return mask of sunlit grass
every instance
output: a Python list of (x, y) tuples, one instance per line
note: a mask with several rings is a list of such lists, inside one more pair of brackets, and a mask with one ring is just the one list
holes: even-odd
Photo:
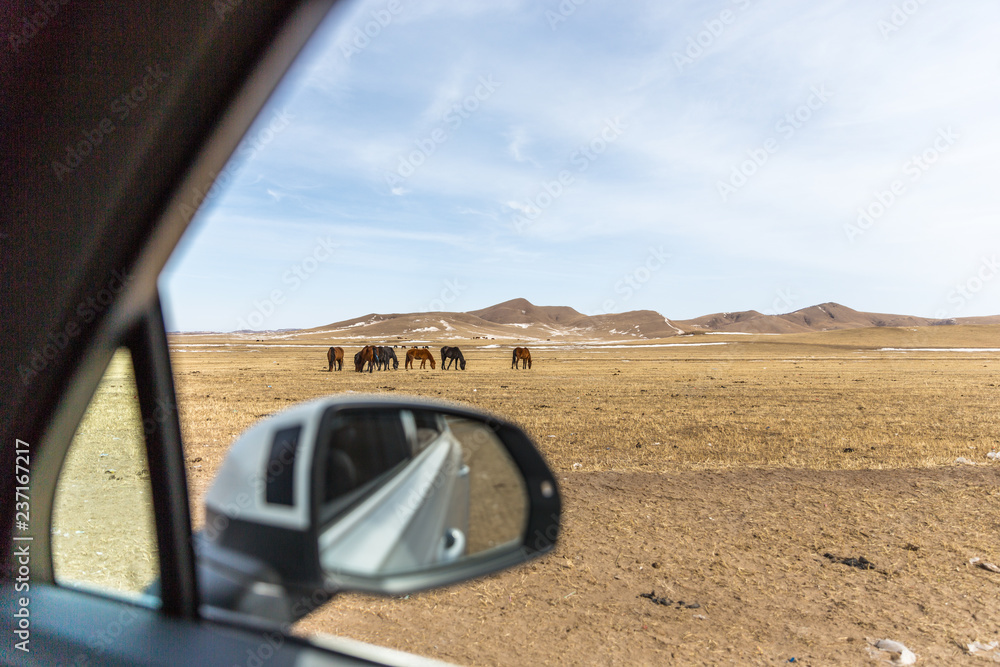
[[(877, 469), (947, 465), (962, 457), (981, 462), (999, 444), (992, 421), (997, 398), (1000, 352), (887, 352), (844, 346), (845, 337), (861, 346), (866, 339), (860, 332), (832, 332), (822, 335), (756, 338), (750, 341), (718, 337), (728, 345), (707, 347), (645, 347), (602, 349), (535, 349), (533, 370), (511, 370), (508, 350), (464, 347), (469, 363), (467, 371), (326, 372), (325, 351), (314, 347), (228, 348), (174, 354), (182, 421), (189, 452), (224, 452), (235, 436), (257, 420), (301, 400), (341, 392), (414, 394), (469, 403), (526, 427), (556, 470), (669, 471), (679, 469), (743, 466), (824, 469)], [(933, 327), (926, 335), (943, 344), (939, 331), (951, 330), (964, 343), (982, 338), (956, 327)], [(867, 335), (881, 346), (892, 342), (885, 330), (874, 329)], [(912, 330), (893, 330), (899, 340), (912, 338)]]

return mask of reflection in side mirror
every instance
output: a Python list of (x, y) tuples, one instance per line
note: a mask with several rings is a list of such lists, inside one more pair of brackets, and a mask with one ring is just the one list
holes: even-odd
[(398, 594), (450, 584), (517, 564), (553, 548), (558, 531), (560, 502), (552, 474), (527, 436), (513, 425), (462, 407), (414, 399), (388, 401), (380, 397), (337, 397), (303, 404), (263, 421), (241, 436), (231, 449), (206, 499), (206, 526), (197, 543), (203, 598), (213, 607), (290, 623), (316, 607), (296, 606), (294, 598), (314, 599), (347, 590)]
[[(321, 516), (327, 517), (319, 532), (320, 561), (324, 571), (334, 575), (377, 576), (415, 572), (493, 550), (520, 546), (527, 524), (527, 492), (523, 479), (499, 438), (487, 424), (460, 417), (445, 417), (432, 412), (403, 410), (395, 414), (378, 416), (385, 424), (399, 419), (404, 448), (412, 453), (358, 489), (344, 469), (356, 470), (347, 451), (358, 424), (371, 417), (371, 412), (347, 412), (337, 415), (338, 426), (325, 435), (321, 430), (319, 447), (325, 448), (328, 473), (324, 490), (330, 499), (321, 509)], [(380, 449), (384, 442), (360, 442), (359, 453)], [(346, 497), (355, 496), (354, 503), (338, 512), (334, 510)], [(348, 491), (341, 495), (336, 487), (346, 479)]]

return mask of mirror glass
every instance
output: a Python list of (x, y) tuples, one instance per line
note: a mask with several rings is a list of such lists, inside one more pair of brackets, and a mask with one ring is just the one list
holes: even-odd
[(518, 548), (524, 539), (529, 505), (525, 480), (493, 429), (485, 422), (424, 409), (338, 409), (323, 416), (318, 433), (317, 514), (321, 563), (327, 575), (376, 576), (411, 574), (494, 550)]

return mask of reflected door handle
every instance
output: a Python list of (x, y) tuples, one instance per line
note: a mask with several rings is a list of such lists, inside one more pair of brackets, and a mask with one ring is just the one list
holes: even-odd
[(466, 537), (463, 531), (455, 528), (450, 528), (446, 532), (442, 539), (440, 551), (440, 561), (445, 562), (450, 562), (456, 560), (464, 555), (466, 544)]

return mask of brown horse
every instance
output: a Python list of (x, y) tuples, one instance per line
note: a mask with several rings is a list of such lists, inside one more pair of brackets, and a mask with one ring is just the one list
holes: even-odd
[(422, 348), (412, 348), (407, 351), (404, 367), (408, 371), (413, 365), (415, 359), (421, 360), (420, 369), (425, 368), (426, 361), (430, 360), (431, 368), (432, 370), (436, 368), (435, 360), (433, 355), (428, 349)]
[(339, 371), (343, 369), (343, 364), (344, 352), (342, 347), (330, 347), (327, 353), (328, 365), (328, 372), (333, 370), (334, 365), (337, 365), (337, 370)]
[(370, 345), (364, 347), (355, 357), (355, 368), (356, 372), (362, 372), (366, 362), (368, 365), (368, 372), (373, 372), (375, 363), (376, 353), (376, 347)]
[(512, 369), (516, 369), (520, 360), (522, 363), (522, 368), (531, 369), (531, 356), (527, 347), (517, 347), (513, 350), (512, 361)]

